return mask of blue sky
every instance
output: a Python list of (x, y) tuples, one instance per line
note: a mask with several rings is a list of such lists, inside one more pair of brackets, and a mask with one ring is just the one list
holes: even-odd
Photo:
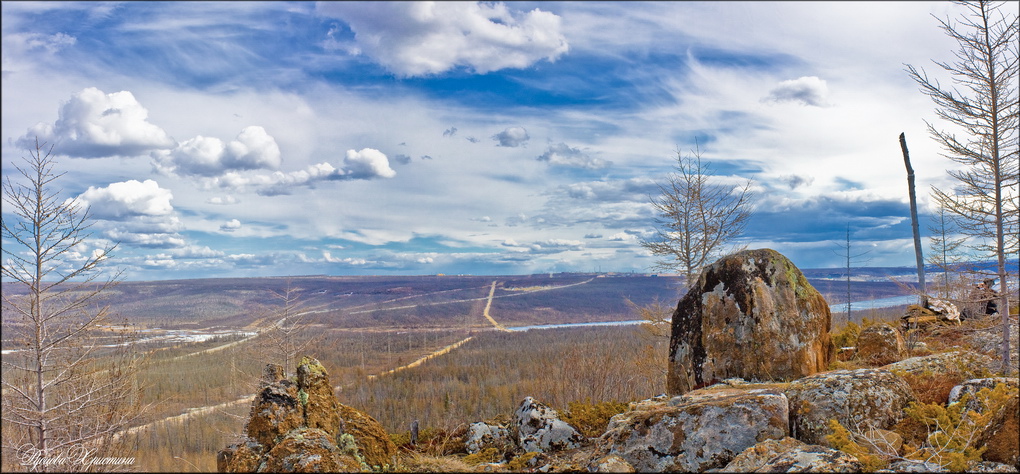
[(2, 171), (6, 179), (35, 136), (57, 146), (64, 194), (89, 203), (96, 221), (92, 240), (75, 251), (83, 255), (108, 241), (121, 242), (111, 263), (132, 280), (311, 274), (511, 274), (559, 271), (648, 271), (655, 260), (638, 243), (651, 235), (654, 215), (647, 199), (675, 162), (675, 151), (699, 146), (724, 183), (753, 179), (757, 210), (740, 245), (775, 248), (804, 268), (839, 266), (847, 227), (871, 266), (909, 266), (913, 259), (905, 174), (897, 137), (907, 133), (923, 214), (930, 214), (929, 186), (950, 187), (945, 170), (953, 166), (926, 135), (924, 119), (938, 124), (932, 104), (902, 70), (907, 62), (949, 82), (931, 59), (949, 60), (956, 45), (938, 29), (935, 17), (957, 16), (961, 8), (946, 2), (540, 2), (472, 3), (130, 2), (124, 3), (2, 2)]

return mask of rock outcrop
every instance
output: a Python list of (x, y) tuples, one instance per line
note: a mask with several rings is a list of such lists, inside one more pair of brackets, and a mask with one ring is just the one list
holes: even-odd
[(774, 250), (762, 249), (741, 252), (721, 259), (705, 269), (679, 302), (672, 319), (667, 392), (674, 395), (685, 393), (718, 380), (736, 377), (748, 380), (793, 380), (825, 370), (835, 353), (829, 334), (831, 319), (829, 307), (823, 297), (788, 259)]
[(557, 411), (535, 400), (531, 397), (526, 397), (514, 413), (512, 422), (518, 445), (524, 452), (542, 452), (576, 448), (580, 446), (584, 438), (577, 430), (559, 418)]
[(810, 444), (826, 445), (825, 436), (831, 432), (827, 422), (833, 418), (846, 428), (856, 430), (889, 429), (904, 416), (903, 408), (916, 399), (912, 389), (901, 377), (882, 369), (859, 369), (855, 370), (840, 370), (813, 375), (790, 383), (785, 392), (790, 402), (790, 427), (793, 437)]
[(780, 440), (769, 439), (749, 448), (742, 452), (723, 468), (721, 472), (861, 472), (863, 467), (857, 459), (845, 453), (820, 445), (810, 445), (792, 438), (784, 438)]
[(612, 418), (605, 433), (597, 442), (596, 456), (618, 456), (640, 472), (677, 470), (685, 472), (700, 472), (707, 469), (723, 467), (739, 453), (765, 439), (782, 439), (788, 435), (788, 400), (781, 392), (763, 389), (746, 390), (734, 389), (705, 389), (666, 400), (658, 399), (637, 403), (632, 410), (617, 415)]
[(259, 392), (255, 396), (243, 439), (220, 451), (217, 456), (217, 471), (223, 472), (347, 472), (360, 470), (364, 467), (391, 465), (397, 449), (381, 425), (369, 416), (339, 403), (335, 396), (325, 368), (314, 358), (304, 357), (297, 368), (296, 382), (286, 378), (280, 366), (273, 364), (267, 366)]
[(905, 353), (905, 345), (904, 340), (899, 330), (887, 324), (870, 326), (861, 331), (858, 337), (856, 356), (861, 359), (873, 365), (885, 365), (900, 360)]

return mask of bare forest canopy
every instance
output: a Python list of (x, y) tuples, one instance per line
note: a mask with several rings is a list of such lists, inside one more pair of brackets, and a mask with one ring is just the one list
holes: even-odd
[[(446, 327), (477, 324), (492, 284), (496, 282), (494, 293), (500, 322), (508, 326), (624, 320), (638, 318), (629, 302), (642, 306), (656, 301), (672, 307), (686, 289), (682, 279), (675, 276), (642, 274), (559, 273), (555, 274), (480, 276), (319, 276), (201, 279), (136, 282), (122, 282), (104, 294), (104, 304), (110, 305), (115, 322), (168, 329), (238, 328), (251, 324), (278, 303), (276, 295), (291, 287), (303, 311), (310, 311), (305, 322), (340, 328), (391, 327)], [(913, 268), (863, 268), (852, 269), (851, 297), (855, 302), (908, 294), (909, 290), (892, 280), (909, 281)], [(803, 272), (832, 305), (846, 300), (845, 269), (808, 269)], [(12, 283), (3, 283), (3, 293), (12, 295), (24, 290)]]

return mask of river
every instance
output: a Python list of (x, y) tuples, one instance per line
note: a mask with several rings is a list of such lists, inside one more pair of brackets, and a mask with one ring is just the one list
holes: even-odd
[[(580, 327), (613, 326), (618, 326), (637, 325), (646, 322), (645, 320), (623, 320), (617, 321), (574, 323), (552, 324), (522, 326), (516, 327), (506, 327), (511, 331), (522, 331), (563, 328)], [(909, 305), (917, 303), (917, 295), (903, 295), (899, 296), (877, 299), (851, 302), (851, 310), (859, 310), (885, 308)], [(846, 307), (846, 303), (830, 305), (830, 311), (834, 313), (845, 313)]]

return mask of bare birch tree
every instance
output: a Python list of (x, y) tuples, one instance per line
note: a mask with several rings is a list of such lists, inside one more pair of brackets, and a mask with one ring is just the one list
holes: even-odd
[(1020, 103), (1017, 93), (1020, 47), (1016, 9), (1005, 4), (982, 1), (960, 2), (968, 11), (956, 22), (938, 19), (941, 29), (958, 43), (954, 62), (933, 62), (952, 75), (953, 87), (943, 87), (937, 80), (929, 78), (924, 70), (907, 65), (907, 73), (936, 104), (936, 115), (961, 132), (960, 138), (952, 131), (941, 130), (926, 121), (929, 133), (944, 151), (943, 155), (964, 168), (947, 172), (958, 182), (954, 189), (933, 188), (933, 196), (938, 205), (945, 208), (962, 233), (974, 238), (971, 244), (979, 252), (996, 258), (1000, 300), (998, 305), (1002, 323), (1002, 371), (1009, 371), (1009, 289), (1006, 268), (1007, 255), (1015, 256), (1020, 248), (1017, 237), (1020, 230), (1020, 145), (1018, 134)]
[(135, 361), (122, 345), (120, 350), (102, 347), (97, 340), (110, 315), (108, 307), (100, 306), (100, 297), (117, 283), (120, 273), (106, 281), (100, 279), (99, 265), (109, 257), (115, 245), (98, 248), (91, 252), (82, 252), (90, 236), (90, 212), (73, 199), (62, 199), (55, 183), (64, 173), (57, 173), (52, 150), (37, 142), (22, 166), (14, 167), (25, 181), (17, 184), (9, 174), (3, 184), (4, 219), (0, 219), (3, 239), (2, 294), (5, 340), (12, 344), (12, 352), (2, 356), (2, 446), (6, 466), (18, 465), (32, 471), (101, 470), (125, 466), (114, 463), (88, 464), (88, 459), (104, 459), (113, 456), (114, 435), (136, 416), (138, 399), (135, 382)]
[(656, 263), (655, 268), (663, 270), (677, 270), (684, 276), (686, 285), (690, 285), (700, 270), (729, 249), (727, 245), (742, 234), (752, 213), (752, 192), (750, 179), (739, 186), (728, 186), (713, 179), (710, 166), (702, 161), (701, 151), (697, 146), (689, 155), (683, 155), (678, 148), (675, 172), (669, 174), (665, 183), (659, 185), (660, 195), (649, 198), (657, 213), (655, 236), (649, 240), (642, 241), (641, 245), (655, 255), (664, 258)]

